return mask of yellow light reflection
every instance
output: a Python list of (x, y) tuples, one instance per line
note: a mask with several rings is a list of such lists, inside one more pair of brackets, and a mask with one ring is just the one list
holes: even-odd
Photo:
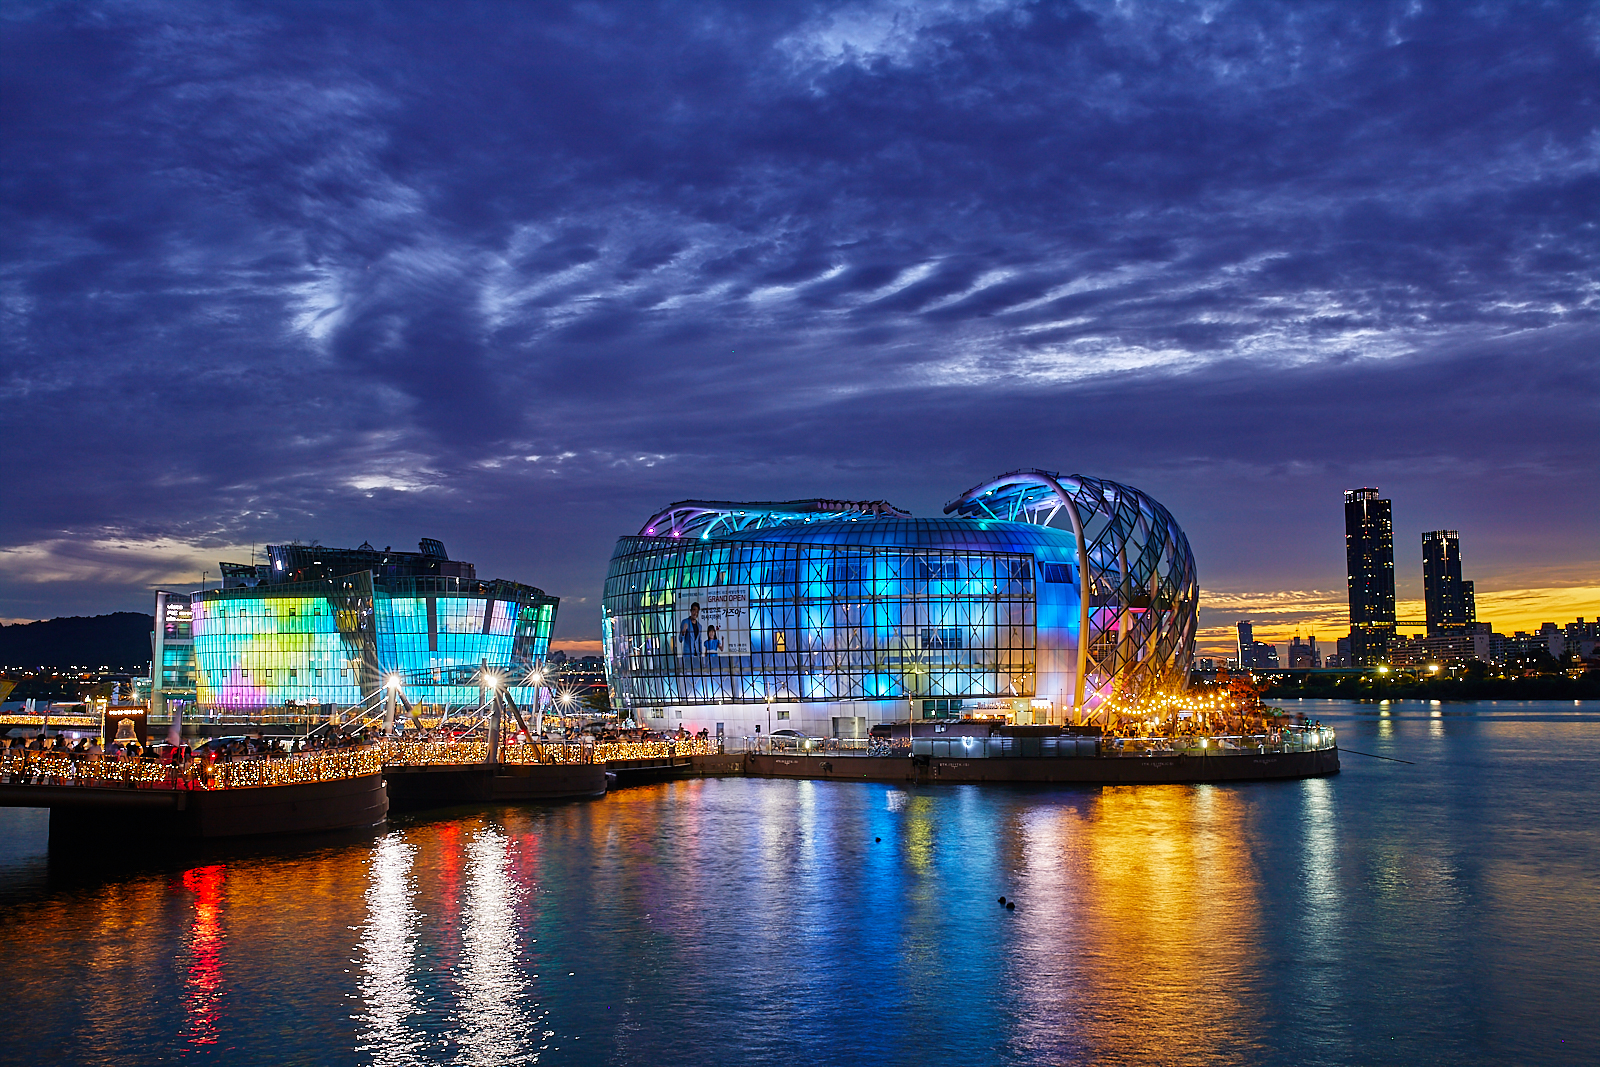
[[(1146, 786), (1108, 788), (1084, 807), (1031, 815), (1016, 831), (1025, 843), (1018, 916), (1032, 928), (1016, 939), (1016, 951), (1039, 956), (1036, 962), (1019, 961), (1023, 1045), (1053, 1046), (1069, 1017), (1097, 1062), (1209, 1062), (1228, 1057), (1229, 1036), (1255, 1032), (1268, 1007), (1246, 977), (1259, 965), (1261, 890), (1249, 850), (1251, 812), (1238, 791), (1213, 787)], [(1059, 945), (1065, 937), (1080, 946), (1075, 967), (1063, 972)]]

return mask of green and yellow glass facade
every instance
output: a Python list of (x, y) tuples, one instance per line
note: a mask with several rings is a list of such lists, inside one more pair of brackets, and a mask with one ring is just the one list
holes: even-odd
[[(398, 675), (412, 704), (461, 706), (478, 702), (478, 674), (484, 667), (517, 681), (545, 655), (558, 601), (535, 588), (516, 583), (445, 577), (377, 578), (367, 571), (329, 579), (208, 591), (192, 594), (196, 705), (236, 711), (310, 705), (353, 706), (372, 697), (390, 676)], [(513, 698), (532, 698), (532, 689), (512, 688)]]

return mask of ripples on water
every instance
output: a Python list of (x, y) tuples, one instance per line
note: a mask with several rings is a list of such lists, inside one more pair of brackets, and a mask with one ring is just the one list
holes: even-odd
[(1600, 1062), (1600, 1031), (1592, 1017), (1600, 987), (1600, 708), (1593, 704), (1366, 705), (1286, 703), (1338, 727), (1344, 748), (1415, 761), (1415, 767), (1347, 753), (1336, 779), (1198, 787), (1021, 788), (708, 779), (620, 791), (600, 801), (552, 807), (463, 811), (399, 822), (377, 837), (119, 859), (46, 853), (45, 812), (0, 809), (7, 1060), (38, 1063), (709, 1064), (876, 1063), (1472, 1064)]

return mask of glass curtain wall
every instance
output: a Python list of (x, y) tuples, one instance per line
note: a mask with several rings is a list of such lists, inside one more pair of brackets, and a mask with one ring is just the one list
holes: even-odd
[(197, 672), (196, 703), (204, 707), (253, 708), (290, 705), (356, 704), (378, 684), (373, 625), (373, 586), (369, 572), (363, 572), (341, 578), (268, 587), (227, 589), (193, 594), (193, 624)]
[[(615, 700), (624, 708), (738, 703), (1026, 697), (1034, 689), (1036, 636), (1034, 556), (1027, 554), (782, 542), (692, 541), (663, 544), (661, 538), (622, 538), (608, 575), (603, 624)], [(693, 597), (729, 587), (748, 588), (748, 654), (728, 654), (727, 648), (686, 647), (682, 620)]]
[[(504, 673), (515, 683), (546, 653), (557, 600), (527, 585), (448, 578), (374, 579), (369, 571), (334, 579), (198, 593), (194, 597), (194, 631), (198, 705), (236, 709), (276, 707), (292, 704), (353, 706), (375, 693), (389, 675), (399, 675), (406, 697), (415, 705), (477, 705), (479, 671), (484, 667)], [(532, 699), (532, 688), (512, 689), (514, 700)]]
[[(511, 583), (425, 577), (383, 580), (384, 594), (377, 599), (377, 657), (386, 672), (400, 675), (407, 698), (415, 704), (456, 706), (479, 703), (478, 674), (484, 668), (504, 672), (510, 682), (518, 682), (546, 654), (557, 601), (536, 589)], [(532, 687), (515, 686), (511, 694), (519, 704), (532, 700)]]

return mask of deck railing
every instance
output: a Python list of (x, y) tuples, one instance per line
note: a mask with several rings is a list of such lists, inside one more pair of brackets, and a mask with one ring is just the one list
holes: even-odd
[[(487, 761), (488, 743), (483, 741), (425, 741), (389, 740), (377, 744), (384, 766), (426, 767), (455, 766), (483, 764)], [(553, 742), (525, 745), (501, 744), (498, 762), (521, 765), (546, 764), (576, 764), (593, 762), (593, 746), (586, 748), (581, 743)]]
[(730, 739), (727, 750), (762, 754), (813, 756), (858, 756), (958, 758), (1124, 758), (1170, 756), (1220, 757), (1317, 751), (1336, 748), (1336, 736), (1332, 728), (1294, 726), (1263, 734), (1162, 737), (1134, 737), (1062, 735), (1053, 737), (981, 736), (940, 736), (890, 740), (875, 739), (815, 738), (775, 735)]
[(675, 758), (697, 755), (711, 755), (719, 753), (718, 742), (713, 738), (691, 738), (676, 740), (617, 741), (601, 741), (597, 747), (599, 758), (605, 762), (621, 762)]
[[(481, 741), (428, 742), (392, 740), (383, 742), (301, 752), (191, 759), (174, 763), (158, 757), (139, 758), (16, 749), (0, 753), (0, 783), (109, 788), (182, 789), (223, 789), (286, 785), (328, 781), (380, 773), (385, 766), (457, 766), (485, 764), (488, 744)], [(559, 741), (500, 747), (499, 762), (512, 765), (609, 763), (676, 758), (716, 753), (716, 741), (707, 739), (647, 741)]]
[[(715, 740), (691, 738), (682, 740), (602, 741), (591, 743), (575, 740), (544, 741), (526, 744), (501, 744), (498, 754), (498, 763), (514, 765), (604, 763), (663, 759), (712, 754), (717, 751)], [(485, 741), (424, 741), (390, 740), (377, 744), (385, 766), (461, 766), (486, 763), (489, 747)]]
[(242, 756), (219, 760), (196, 758), (174, 764), (158, 758), (124, 758), (74, 754), (56, 751), (36, 752), (8, 752), (0, 757), (0, 783), (112, 788), (181, 789), (214, 790), (304, 784), (345, 779), (380, 773), (382, 764), (373, 746), (355, 746), (289, 754)]

